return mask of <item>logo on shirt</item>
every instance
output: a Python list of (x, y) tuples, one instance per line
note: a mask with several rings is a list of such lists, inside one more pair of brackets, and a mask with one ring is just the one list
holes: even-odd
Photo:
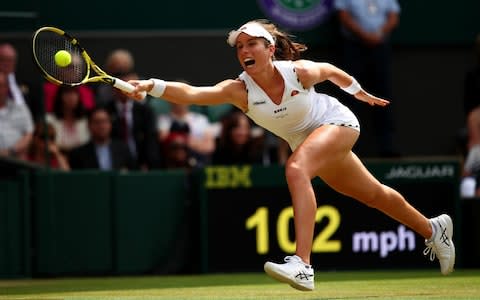
[(255, 101), (251, 104), (255, 105), (259, 105), (264, 104), (267, 102), (264, 100), (260, 101)]
[(281, 108), (274, 110), (274, 114), (277, 114), (285, 111), (288, 109), (285, 107), (281, 107)]
[(274, 110), (273, 113), (273, 118), (277, 119), (281, 119), (286, 117), (287, 115), (288, 117), (287, 107), (281, 107), (279, 108)]

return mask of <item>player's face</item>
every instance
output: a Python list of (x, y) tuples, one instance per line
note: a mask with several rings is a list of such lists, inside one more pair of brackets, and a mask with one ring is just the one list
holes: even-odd
[(259, 38), (250, 36), (242, 32), (238, 37), (236, 43), (237, 57), (243, 69), (249, 73), (252, 73), (261, 70), (270, 63), (274, 52), (274, 45), (266, 45), (264, 38)]

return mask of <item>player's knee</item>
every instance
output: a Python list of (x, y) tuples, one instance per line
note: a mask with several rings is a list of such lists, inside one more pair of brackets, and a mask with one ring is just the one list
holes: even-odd
[(286, 162), (285, 167), (285, 174), (287, 182), (291, 183), (306, 176), (307, 175), (305, 169), (299, 161), (294, 159), (290, 159)]

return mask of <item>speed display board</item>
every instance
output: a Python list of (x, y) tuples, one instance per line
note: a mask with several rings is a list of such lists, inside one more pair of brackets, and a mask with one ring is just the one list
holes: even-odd
[[(284, 256), (295, 253), (295, 236), (293, 228), (293, 210), (282, 167), (222, 166), (216, 166), (205, 169), (204, 179), (202, 253), (203, 270), (208, 272), (261, 271), (266, 260), (281, 262)], [(438, 267), (436, 262), (431, 262), (422, 255), (424, 247), (424, 239), (409, 229), (374, 209), (370, 208), (351, 198), (339, 194), (318, 180), (313, 180), (317, 201), (316, 224), (311, 260), (315, 269), (331, 270), (336, 269), (369, 269)], [(373, 174), (384, 183), (398, 190), (414, 206), (429, 218), (446, 212), (455, 219), (455, 204), (458, 198), (458, 161), (448, 161), (378, 162), (366, 164)]]

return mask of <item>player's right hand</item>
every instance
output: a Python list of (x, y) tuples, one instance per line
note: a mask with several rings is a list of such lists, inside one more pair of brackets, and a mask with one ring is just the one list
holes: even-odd
[(128, 82), (134, 86), (135, 90), (131, 93), (126, 93), (129, 97), (139, 101), (143, 100), (148, 92), (152, 90), (154, 84), (152, 80), (129, 80)]

